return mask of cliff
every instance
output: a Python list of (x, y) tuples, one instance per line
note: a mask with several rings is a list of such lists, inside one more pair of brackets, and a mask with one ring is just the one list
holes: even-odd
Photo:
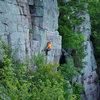
[[(26, 0), (10, 0), (4, 1), (6, 0), (1, 0), (0, 3), (0, 34), (5, 42), (10, 43), (13, 49), (19, 48), (19, 51), (17, 55), (18, 57), (16, 58), (19, 58), (23, 60), (25, 57), (26, 56), (31, 57), (35, 54), (36, 55), (42, 51), (46, 46), (47, 42), (51, 41), (52, 43), (52, 49), (49, 53), (47, 60), (49, 62), (58, 62), (59, 60), (61, 49), (61, 36), (59, 36), (59, 34), (57, 30), (58, 26), (58, 19), (59, 11), (57, 5), (57, 1), (53, 1), (48, 2), (48, 0), (44, 1), (36, 0), (30, 0), (29, 2)], [(34, 29), (34, 33), (29, 33), (30, 29)], [(33, 20), (33, 24), (32, 22)]]
[[(84, 15), (80, 15), (79, 17), (85, 17), (85, 21), (81, 24), (82, 25), (76, 26), (76, 30), (80, 27), (82, 34), (85, 34), (85, 40), (86, 40), (84, 44), (86, 44), (87, 48), (85, 51), (87, 54), (87, 55), (83, 60), (88, 63), (86, 64), (84, 69), (81, 71), (85, 74), (84, 75), (79, 77), (78, 80), (79, 81), (81, 81), (85, 89), (85, 91), (83, 95), (83, 100), (98, 100), (99, 96), (99, 87), (98, 83), (96, 83), (97, 78), (98, 80), (98, 76), (96, 72), (97, 68), (97, 64), (94, 56), (94, 50), (92, 42), (90, 39), (91, 33), (91, 26), (90, 17), (88, 13), (87, 14), (87, 10)], [(88, 4), (86, 3), (85, 5), (87, 9)], [(85, 28), (85, 29), (83, 28), (84, 26)]]
[[(47, 62), (52, 62), (52, 63), (56, 62), (59, 63), (59, 59), (61, 54), (61, 46), (62, 48), (61, 41), (62, 39), (58, 31), (58, 21), (59, 11), (57, 3), (57, 0), (28, 0), (30, 1), (24, 0), (0, 0), (0, 34), (5, 42), (11, 45), (11, 46), (15, 51), (18, 47), (19, 51), (17, 55), (17, 58), (19, 58), (22, 60), (24, 60), (27, 55), (30, 58), (34, 55), (41, 53), (45, 54), (45, 52), (43, 52), (43, 50), (46, 46), (47, 42), (51, 41), (52, 43), (52, 48), (49, 52), (47, 59)], [(98, 93), (99, 85), (95, 82), (98, 78), (98, 76), (96, 72), (97, 66), (95, 58), (93, 49), (92, 42), (90, 39), (91, 32), (91, 28), (90, 17), (88, 13), (86, 11), (85, 15), (80, 15), (86, 18), (86, 21), (79, 26), (76, 26), (76, 31), (78, 27), (80, 27), (83, 34), (85, 33), (85, 37), (87, 41), (85, 43), (87, 46), (87, 50), (86, 48), (87, 55), (84, 60), (85, 61), (88, 63), (86, 64), (85, 68), (81, 71), (85, 73), (82, 77), (81, 74), (77, 79), (76, 77), (74, 81), (81, 81), (84, 87), (85, 87), (85, 91), (81, 98), (84, 100), (98, 100), (99, 95)], [(84, 26), (90, 30), (86, 30), (82, 29), (83, 25)], [(67, 2), (70, 0), (63, 0)], [(35, 32), (30, 32), (30, 30), (32, 30)]]
[[(85, 74), (83, 75), (81, 75), (78, 77), (73, 78), (73, 82), (81, 82), (84, 88), (85, 88), (84, 93), (82, 93), (82, 100), (99, 100), (99, 83), (98, 83), (95, 81), (99, 79), (99, 77), (96, 71), (97, 71), (97, 65), (96, 60), (94, 54), (94, 50), (92, 42), (90, 38), (91, 36), (91, 28), (90, 15), (88, 13), (88, 8), (87, 10), (88, 4), (89, 3), (85, 3), (85, 5), (84, 5), (86, 9), (85, 11), (84, 9), (84, 14), (80, 14), (76, 17), (83, 18), (85, 18), (85, 22), (84, 20), (81, 24), (75, 26), (75, 33), (78, 33), (79, 29), (80, 29), (81, 34), (84, 34), (85, 38), (84, 46), (85, 44), (87, 47), (84, 52), (87, 54), (85, 58), (83, 60), (84, 62), (88, 62), (87, 63), (83, 69), (80, 70)], [(67, 3), (68, 2), (72, 0), (61, 0), (63, 1)], [(77, 3), (80, 3), (81, 1), (82, 0), (77, 0)], [(73, 5), (71, 8), (73, 9)], [(70, 57), (69, 58), (70, 60)]]
[[(52, 48), (49, 53), (47, 59), (48, 62), (59, 62), (59, 60), (61, 49), (61, 37), (58, 32), (57, 30), (58, 28), (58, 22), (59, 10), (57, 4), (57, 0), (44, 0), (46, 1), (40, 0), (42, 1), (38, 0), (30, 0), (29, 4), (31, 12), (31, 16), (33, 17), (31, 17), (34, 22), (33, 29), (34, 27), (33, 41), (37, 40), (38, 41), (40, 46), (40, 50), (38, 50), (42, 53), (41, 51), (46, 47), (47, 42), (51, 41), (52, 43)], [(34, 44), (33, 47), (35, 47)], [(37, 50), (36, 51), (37, 53)]]

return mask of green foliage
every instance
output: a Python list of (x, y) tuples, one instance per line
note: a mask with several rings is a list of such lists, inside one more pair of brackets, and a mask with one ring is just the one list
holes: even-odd
[(74, 96), (69, 100), (77, 100), (77, 96), (76, 95), (72, 95)]
[(72, 59), (70, 60), (67, 59), (67, 64), (64, 64), (59, 67), (59, 71), (60, 70), (62, 75), (64, 76), (65, 80), (69, 81), (73, 91), (73, 98), (72, 96), (71, 100), (81, 100), (81, 91), (82, 93), (84, 89), (81, 83), (75, 82), (76, 83), (72, 83), (72, 79), (80, 74), (80, 70), (79, 72), (78, 69), (75, 67), (73, 67), (73, 60)]
[[(75, 2), (64, 3), (59, 1), (58, 0), (59, 4), (60, 15), (59, 18), (59, 31), (63, 39), (62, 41), (63, 43), (63, 48), (71, 49), (74, 51), (73, 54), (74, 64), (72, 62), (68, 62), (68, 63), (69, 64), (60, 66), (58, 67), (59, 71), (54, 72), (56, 71), (53, 70), (59, 66), (56, 63), (54, 66), (52, 63), (47, 64), (45, 61), (43, 56), (39, 55), (37, 56), (39, 57), (34, 57), (34, 59), (29, 59), (31, 60), (24, 63), (23, 63), (18, 59), (19, 60), (15, 60), (15, 56), (13, 55), (12, 50), (9, 46), (5, 45), (4, 42), (1, 42), (1, 53), (3, 57), (1, 62), (0, 60), (0, 99), (3, 99), (2, 95), (6, 95), (6, 98), (10, 96), (11, 100), (80, 100), (80, 94), (82, 90), (82, 88), (80, 85), (76, 85), (79, 83), (75, 83), (75, 85), (71, 84), (70, 84), (73, 77), (78, 75), (77, 68), (73, 67), (70, 67), (75, 64), (76, 67), (83, 67), (83, 63), (82, 60), (85, 56), (84, 51), (85, 47), (83, 44), (84, 40), (84, 36), (78, 31), (76, 34), (74, 31), (75, 26), (81, 24), (85, 19), (80, 17), (80, 18), (76, 16), (80, 11), (80, 14), (84, 14), (83, 8), (84, 10), (84, 4), (78, 4)], [(72, 86), (73, 92), (73, 97), (71, 97), (71, 94), (70, 90)], [(32, 69), (33, 67), (34, 69), (33, 63), (34, 61), (36, 68), (34, 72)], [(30, 30), (30, 34), (34, 32)], [(72, 6), (73, 8), (73, 9), (71, 8)]]
[(32, 34), (34, 34), (34, 29), (33, 31), (34, 26), (34, 22), (33, 19), (31, 19), (31, 23), (32, 27), (33, 28), (29, 29), (29, 33)]
[[(28, 62), (23, 63), (18, 59), (16, 60), (11, 48), (8, 49), (8, 45), (6, 45), (2, 40), (0, 47), (1, 48), (2, 60), (0, 61), (2, 64), (0, 67), (0, 99), (3, 100), (5, 95), (5, 99), (9, 98), (12, 100), (69, 100), (71, 99), (71, 95), (69, 89), (69, 85), (60, 73), (59, 71), (52, 71), (60, 65), (57, 64), (53, 65), (52, 63), (47, 64), (45, 61), (43, 56), (41, 55), (39, 55), (30, 61), (26, 60)], [(36, 71), (34, 71), (31, 69), (35, 66), (32, 65), (33, 60), (36, 67), (37, 65)]]
[(33, 28), (32, 30), (31, 28), (29, 31), (30, 34), (33, 34), (34, 32)]
[(65, 64), (60, 67), (60, 68), (62, 75), (64, 75), (66, 80), (67, 80), (71, 81), (73, 77), (77, 76), (79, 73), (75, 71), (77, 70), (75, 69), (77, 68), (68, 66)]
[(91, 26), (92, 34), (92, 38), (91, 39), (93, 43), (95, 54), (95, 56), (97, 60), (97, 64), (100, 65), (100, 1), (96, 2), (95, 1), (93, 2), (89, 2), (89, 6), (88, 7), (91, 21)]
[(85, 9), (83, 1), (81, 4), (80, 2), (80, 4), (75, 1), (67, 2), (68, 3), (63, 2), (60, 0), (58, 0), (59, 9), (60, 13), (59, 18), (59, 29), (58, 27), (59, 32), (62, 37), (62, 47), (68, 49), (72, 49), (73, 52), (72, 55), (74, 59), (74, 65), (77, 67), (84, 68), (84, 65), (87, 63), (83, 61), (83, 60), (86, 55), (86, 53), (84, 52), (86, 48), (86, 45), (83, 45), (85, 40), (84, 37), (83, 33), (82, 35), (80, 29), (78, 29), (78, 30), (75, 34), (75, 28), (76, 26), (81, 24), (85, 19), (84, 17), (77, 17), (80, 15), (84, 15), (84, 12), (86, 8)]
[(81, 92), (85, 90), (84, 89), (81, 83), (76, 82), (75, 84), (74, 82), (72, 89), (73, 87), (73, 92), (76, 96), (76, 100), (81, 100)]
[[(62, 44), (63, 48), (67, 49), (71, 49), (72, 50), (72, 54), (73, 60), (72, 58), (69, 62), (67, 58), (66, 61), (67, 59), (67, 64), (65, 64), (59, 67), (59, 69), (66, 80), (67, 80), (71, 83), (73, 77), (74, 78), (75, 76), (79, 76), (77, 75), (82, 74), (80, 70), (80, 68), (84, 68), (85, 64), (87, 63), (82, 60), (86, 57), (85, 48), (86, 50), (86, 45), (84, 45), (85, 39), (84, 40), (84, 35), (81, 33), (80, 28), (76, 30), (75, 31), (76, 26), (80, 25), (84, 20), (85, 22), (85, 18), (83, 17), (79, 17), (77, 16), (84, 15), (84, 13), (86, 9), (84, 5), (84, 2), (79, 3), (76, 1), (71, 1), (66, 3), (61, 1), (62, 0), (58, 0), (59, 12), (60, 12), (59, 19), (59, 26), (58, 30), (60, 34), (62, 37)], [(74, 100), (81, 100), (81, 94), (80, 94), (83, 90), (83, 89), (82, 85), (76, 82), (77, 83), (71, 84), (73, 90), (73, 98), (70, 99)], [(82, 28), (85, 29), (85, 26)]]
[(70, 80), (68, 81), (71, 82), (72, 78), (79, 75), (79, 74), (76, 70), (78, 69), (75, 67), (73, 67), (73, 62), (72, 58), (69, 62), (67, 58), (67, 64), (64, 64), (59, 67), (59, 71), (60, 70), (62, 75), (63, 75), (66, 80)]
[(96, 83), (100, 83), (100, 80), (96, 80)]

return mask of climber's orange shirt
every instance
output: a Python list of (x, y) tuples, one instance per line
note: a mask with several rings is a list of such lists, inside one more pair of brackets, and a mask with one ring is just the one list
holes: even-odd
[(51, 42), (50, 44), (48, 44), (47, 48), (50, 49), (52, 44)]

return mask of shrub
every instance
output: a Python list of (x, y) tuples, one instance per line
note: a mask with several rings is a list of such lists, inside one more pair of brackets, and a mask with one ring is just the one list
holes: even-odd
[(72, 54), (74, 61), (74, 65), (75, 67), (84, 68), (84, 67), (86, 63), (86, 62), (83, 61), (84, 57), (86, 57), (85, 48), (86, 50), (86, 45), (84, 45), (85, 39), (84, 40), (84, 35), (81, 33), (80, 28), (76, 31), (75, 32), (75, 27), (81, 24), (83, 23), (81, 22), (85, 21), (85, 18), (83, 17), (78, 17), (78, 15), (84, 15), (84, 11), (87, 9), (84, 7), (84, 3), (77, 3), (77, 1), (71, 1), (66, 3), (61, 1), (62, 0), (58, 0), (59, 10), (60, 14), (59, 15), (59, 25), (58, 30), (59, 32), (62, 37), (62, 47), (66, 49), (70, 49), (75, 52), (72, 53)]
[(91, 27), (92, 35), (91, 36), (91, 40), (93, 43), (94, 49), (94, 53), (97, 61), (98, 67), (100, 64), (100, 1), (96, 2), (97, 1), (91, 1), (93, 2), (89, 2), (88, 10), (90, 11), (88, 11), (90, 15)]
[[(53, 65), (52, 63), (47, 64), (45, 61), (43, 56), (41, 55), (36, 56), (38, 57), (34, 57), (33, 61), (36, 66), (36, 71), (32, 70), (33, 66), (34, 67), (31, 63), (32, 59), (31, 60), (24, 63), (21, 62), (20, 59), (15, 60), (15, 58), (13, 55), (13, 50), (9, 51), (11, 49), (7, 49), (8, 47), (2, 40), (1, 46), (0, 44), (2, 55), (2, 60), (0, 61), (2, 64), (0, 67), (0, 99), (5, 99), (9, 98), (12, 100), (70, 100), (71, 96), (70, 97), (69, 85), (60, 73), (61, 72), (57, 71), (55, 73), (54, 69), (58, 67), (58, 64)], [(30, 63), (30, 64), (28, 63), (29, 61)]]

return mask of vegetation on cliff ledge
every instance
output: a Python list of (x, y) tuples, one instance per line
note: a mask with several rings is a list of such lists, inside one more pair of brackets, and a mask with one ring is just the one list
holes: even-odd
[(74, 62), (74, 66), (80, 68), (84, 68), (84, 65), (87, 63), (83, 61), (83, 60), (86, 55), (85, 51), (86, 47), (86, 45), (83, 45), (85, 40), (84, 38), (84, 34), (81, 34), (80, 28), (77, 29), (77, 31), (75, 31), (77, 26), (81, 24), (83, 23), (81, 22), (85, 21), (85, 18), (83, 17), (77, 17), (82, 14), (83, 16), (84, 14), (84, 12), (86, 8), (84, 7), (84, 3), (80, 3), (79, 5), (76, 1), (71, 1), (66, 3), (61, 1), (62, 0), (58, 0), (59, 10), (60, 14), (59, 15), (59, 26), (58, 30), (60, 34), (62, 37), (62, 46), (63, 48), (68, 50), (68, 49), (72, 50), (72, 55)]
[[(77, 16), (79, 13), (84, 15), (84, 12), (86, 8), (84, 6), (84, 2), (83, 2), (79, 4), (78, 5), (76, 1), (65, 3), (60, 0), (58, 0), (60, 14), (59, 17), (59, 32), (62, 37), (62, 45), (64, 49), (69, 49), (73, 51), (72, 54), (72, 63), (71, 61), (66, 64), (59, 66), (59, 64), (46, 63), (46, 62), (43, 55), (34, 56), (33, 58), (28, 60), (27, 58), (25, 62), (23, 62), (19, 59), (16, 59), (16, 55), (9, 45), (6, 45), (1, 39), (0, 44), (0, 55), (2, 55), (2, 59), (0, 61), (0, 99), (3, 100), (3, 99), (10, 100), (8, 99), (15, 100), (81, 100), (81, 94), (84, 89), (81, 84), (76, 82), (74, 83), (72, 82), (72, 78), (79, 75), (80, 72), (76, 69), (80, 68), (84, 68), (84, 66), (86, 62), (83, 62), (83, 60), (86, 55), (84, 51), (87, 45), (83, 45), (84, 41), (85, 41), (84, 36), (81, 32), (79, 28), (77, 32), (75, 32), (75, 26), (76, 26), (82, 23), (85, 19), (86, 18), (78, 17)], [(99, 14), (100, 8), (100, 1), (97, 2), (89, 2), (88, 10), (89, 9), (88, 13), (89, 13), (91, 18), (92, 34), (91, 39), (93, 42), (93, 44), (98, 65), (100, 65), (100, 24), (100, 12)], [(74, 66), (76, 67), (70, 67), (73, 65), (73, 61), (74, 61)], [(30, 29), (30, 33), (33, 33), (32, 29), (31, 31)], [(53, 71), (56, 67), (57, 71)]]
[[(32, 58), (34, 59), (26, 59), (25, 63), (24, 61), (23, 63), (20, 59), (16, 59), (16, 55), (17, 53), (13, 51), (9, 45), (6, 45), (1, 39), (0, 44), (0, 55), (2, 55), (2, 59), (0, 61), (0, 98), (1, 100), (5, 99), (7, 100), (11, 99), (12, 100), (76, 100), (77, 95), (79, 95), (82, 89), (80, 84), (76, 84), (70, 85), (69, 80), (74, 76), (79, 74), (77, 73), (75, 68), (67, 68), (64, 72), (72, 73), (71, 72), (73, 69), (73, 73), (69, 75), (68, 74), (64, 75), (66, 76), (66, 79), (63, 75), (59, 65), (57, 64), (53, 65), (52, 63), (47, 64), (45, 61), (43, 56), (41, 55), (39, 55)], [(71, 87), (75, 91), (77, 93), (72, 95)], [(56, 68), (60, 69), (58, 70), (60, 71), (52, 71)], [(76, 89), (75, 87), (77, 87), (77, 91)], [(61, 68), (63, 68), (62, 66)], [(77, 100), (79, 100), (78, 98)]]
[(88, 11), (90, 15), (91, 23), (91, 29), (92, 35), (91, 36), (91, 40), (93, 43), (95, 56), (97, 61), (98, 66), (100, 66), (100, 1), (96, 2), (89, 2)]

